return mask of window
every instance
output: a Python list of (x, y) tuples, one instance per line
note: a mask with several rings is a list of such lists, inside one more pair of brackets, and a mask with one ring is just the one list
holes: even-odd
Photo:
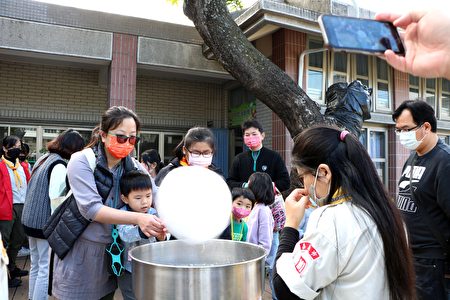
[(174, 157), (174, 155), (173, 151), (183, 138), (183, 134), (164, 134), (164, 142), (163, 147), (164, 147), (163, 151), (164, 155), (163, 155), (162, 159), (166, 165), (170, 160), (170, 159)]
[(335, 52), (331, 54), (332, 68), (331, 75), (332, 73), (331, 83), (330, 85), (335, 83), (338, 82), (348, 82), (348, 74), (349, 76), (348, 67), (349, 60), (348, 58), (348, 54), (347, 54), (340, 52)]
[(420, 82), (419, 77), (409, 75), (409, 100), (415, 100), (420, 98), (420, 92), (419, 94), (420, 88)]
[(441, 86), (442, 84), (441, 91), (441, 116), (440, 114), (441, 119), (443, 119), (450, 120), (450, 80), (444, 79), (442, 79)]
[[(325, 85), (324, 80), (324, 65), (326, 52), (312, 53), (308, 55), (307, 84), (307, 93), (310, 98), (320, 103), (324, 103), (324, 89)], [(314, 49), (323, 47), (322, 41), (313, 40), (309, 40), (309, 49)]]
[(360, 81), (366, 86), (370, 86), (369, 82), (371, 78), (370, 77), (369, 73), (370, 75), (369, 57), (365, 55), (360, 54), (355, 55), (356, 73), (356, 79)]
[[(337, 82), (349, 82), (354, 80), (358, 80), (365, 85), (373, 90), (371, 102), (372, 102), (371, 111), (386, 113), (392, 112), (393, 104), (393, 77), (392, 68), (383, 60), (376, 57), (360, 54), (349, 54), (341, 52), (328, 51), (328, 52), (309, 53), (307, 56), (308, 60), (306, 71), (306, 92), (310, 98), (323, 105), (325, 97), (325, 92), (328, 87)], [(309, 49), (313, 49), (322, 48), (322, 42), (310, 38), (308, 43)], [(303, 74), (303, 70), (299, 70), (299, 74)]]
[(381, 110), (390, 111), (391, 107), (391, 100), (389, 87), (390, 77), (390, 69), (385, 61), (379, 58), (376, 58), (376, 68), (377, 72), (376, 81), (377, 81), (376, 88), (376, 100), (375, 105), (377, 110)]
[(143, 152), (147, 150), (154, 149), (158, 151), (159, 152), (160, 151), (160, 147), (159, 134), (157, 133), (142, 132), (140, 135), (141, 139), (138, 145), (138, 148), (139, 158)]
[(436, 110), (436, 79), (426, 79), (425, 99), (426, 102)]
[(363, 128), (362, 132), (359, 139), (364, 146), (367, 150), (373, 162), (377, 172), (381, 179), (386, 186), (388, 182), (387, 173), (387, 134), (386, 129), (382, 128), (372, 127), (374, 128)]

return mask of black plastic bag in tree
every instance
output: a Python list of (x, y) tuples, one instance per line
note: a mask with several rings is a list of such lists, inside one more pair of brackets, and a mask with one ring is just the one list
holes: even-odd
[(361, 132), (363, 121), (371, 118), (370, 111), (370, 97), (373, 89), (370, 89), (359, 81), (355, 80), (349, 84), (342, 82), (336, 83), (332, 85), (327, 89), (325, 102), (327, 107), (325, 113), (325, 118), (334, 120), (338, 126), (346, 129), (358, 138)]

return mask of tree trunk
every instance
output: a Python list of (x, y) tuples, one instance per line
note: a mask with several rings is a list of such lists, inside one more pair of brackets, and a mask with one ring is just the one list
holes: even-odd
[(184, 0), (184, 12), (193, 22), (198, 32), (214, 54), (219, 63), (249, 91), (253, 93), (256, 97), (278, 115), (294, 138), (302, 129), (312, 125), (327, 122), (321, 113), (319, 105), (308, 97), (306, 93), (284, 72), (263, 55), (251, 44), (231, 17), (223, 0)]

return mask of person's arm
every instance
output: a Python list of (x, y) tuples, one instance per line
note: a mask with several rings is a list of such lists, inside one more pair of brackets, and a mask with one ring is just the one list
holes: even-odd
[(414, 75), (428, 78), (443, 77), (450, 80), (450, 36), (447, 31), (450, 27), (450, 15), (447, 10), (435, 11), (413, 11), (403, 15), (387, 13), (380, 13), (375, 16), (377, 20), (394, 22), (393, 25), (404, 29), (403, 40), (406, 51), (405, 56), (396, 55), (392, 50), (386, 50), (384, 54), (387, 62), (396, 69)]
[(234, 157), (231, 168), (230, 168), (228, 176), (226, 180), (227, 183), (230, 189), (232, 189), (236, 187), (242, 187), (242, 186), (244, 182), (240, 179), (241, 165), (240, 167), (239, 155)]
[(450, 187), (448, 183), (448, 178), (450, 178), (450, 162), (448, 159), (444, 162), (440, 162), (438, 170), (438, 174), (436, 178), (437, 198), (437, 202), (444, 212), (450, 221)]
[(66, 189), (66, 181), (67, 167), (62, 164), (58, 164), (53, 167), (53, 168), (51, 172), (49, 184), (49, 197), (50, 199), (54, 199), (61, 196)]
[[(302, 219), (307, 203), (306, 196), (306, 190), (302, 189), (296, 189), (285, 199), (286, 211), (286, 220), (284, 229), (281, 232), (279, 245), (276, 257), (276, 262), (283, 253), (293, 253), (295, 246), (299, 240), (299, 233), (297, 229)], [(294, 299), (302, 299), (291, 292), (289, 288), (281, 277), (277, 272), (277, 263), (275, 263), (273, 275), (273, 279), (274, 287), (277, 298), (289, 300)]]
[(164, 225), (161, 220), (155, 216), (133, 212), (123, 211), (105, 206), (102, 199), (97, 190), (93, 173), (90, 167), (86, 157), (83, 152), (78, 152), (73, 154), (67, 168), (68, 179), (74, 196), (81, 214), (87, 219), (91, 221), (95, 221), (108, 224), (137, 224), (147, 236), (156, 236), (166, 230)]
[[(278, 248), (276, 256), (276, 261), (284, 253), (293, 253), (295, 246), (299, 240), (299, 234), (297, 230), (293, 228), (289, 227), (285, 227), (281, 232), (280, 238), (280, 242)], [(296, 300), (301, 299), (291, 292), (289, 288), (281, 277), (277, 272), (277, 267), (275, 262), (273, 273), (273, 282), (275, 293), (278, 299), (289, 300)]]

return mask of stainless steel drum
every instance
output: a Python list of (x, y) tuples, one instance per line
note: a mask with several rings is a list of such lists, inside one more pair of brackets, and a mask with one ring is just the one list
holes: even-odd
[(216, 300), (223, 299), (229, 300), (240, 299), (244, 300), (261, 299), (264, 289), (264, 272), (265, 252), (262, 247), (247, 243), (224, 240), (212, 240), (199, 244), (193, 244), (180, 240), (161, 242), (139, 246), (129, 251), (132, 259), (133, 277), (133, 289), (137, 299), (179, 300)]

